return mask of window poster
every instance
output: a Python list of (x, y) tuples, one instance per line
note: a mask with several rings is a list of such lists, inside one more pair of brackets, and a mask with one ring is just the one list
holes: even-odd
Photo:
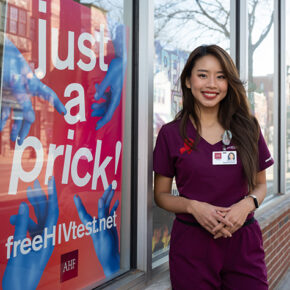
[(0, 217), (1, 221), (0, 244), (0, 275), (3, 289), (76, 289), (85, 287), (109, 278), (120, 270), (121, 185), (126, 76), (128, 32), (124, 25), (110, 22), (107, 11), (88, 1), (58, 0), (10, 0), (5, 4), (5, 26), (2, 44), (0, 146)]

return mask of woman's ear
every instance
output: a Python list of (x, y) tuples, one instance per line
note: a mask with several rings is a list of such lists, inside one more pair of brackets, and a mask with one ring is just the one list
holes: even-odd
[(190, 80), (187, 78), (186, 77), (185, 84), (188, 89), (192, 89), (191, 88)]

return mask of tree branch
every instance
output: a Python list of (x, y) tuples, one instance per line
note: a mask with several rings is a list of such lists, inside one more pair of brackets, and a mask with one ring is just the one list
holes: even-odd
[[(209, 30), (219, 32), (223, 34), (225, 34), (225, 31), (223, 30), (221, 30), (217, 28), (212, 27), (208, 25), (203, 22), (199, 21), (201, 20), (196, 19), (195, 21), (199, 24), (203, 26)], [(229, 38), (229, 35), (228, 36)]]
[(223, 30), (225, 35), (229, 35), (229, 32), (224, 25), (218, 22), (215, 18), (208, 14), (202, 6), (200, 2), (200, 0), (195, 0), (203, 15), (204, 15), (211, 21)]
[(264, 31), (263, 31), (258, 40), (255, 44), (251, 45), (253, 46), (253, 53), (254, 51), (261, 43), (266, 37), (268, 34), (272, 26), (273, 21), (274, 17), (274, 13), (273, 11), (269, 22), (269, 23)]
[(253, 34), (252, 33), (255, 22), (255, 13), (258, 2), (259, 1), (255, 0), (253, 3), (253, 7), (251, 13), (249, 13), (248, 17), (248, 21), (249, 35)]

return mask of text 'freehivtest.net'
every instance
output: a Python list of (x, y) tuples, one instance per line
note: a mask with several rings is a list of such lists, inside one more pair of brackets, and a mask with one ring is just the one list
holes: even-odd
[(13, 241), (13, 236), (9, 236), (5, 245), (7, 249), (7, 259), (10, 259), (11, 255), (16, 258), (19, 252), (23, 255), (28, 254), (31, 250), (35, 251), (39, 251), (43, 248), (47, 248), (48, 245), (52, 244), (52, 246), (55, 246), (56, 242), (61, 245), (62, 241), (67, 242), (71, 239), (84, 238), (82, 237), (87, 236), (116, 227), (116, 219), (117, 215), (115, 211), (114, 211), (113, 215), (106, 218), (97, 219), (93, 216), (93, 220), (85, 224), (79, 224), (77, 225), (75, 221), (71, 221), (68, 226), (64, 223), (49, 228), (45, 227), (42, 234), (36, 235), (32, 239), (27, 237), (19, 240)]

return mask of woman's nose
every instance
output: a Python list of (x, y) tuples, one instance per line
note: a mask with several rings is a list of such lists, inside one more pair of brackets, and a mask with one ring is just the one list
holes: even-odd
[(217, 84), (216, 85), (216, 80), (215, 76), (210, 76), (208, 79), (208, 81), (207, 86), (213, 88), (213, 87), (216, 88)]

